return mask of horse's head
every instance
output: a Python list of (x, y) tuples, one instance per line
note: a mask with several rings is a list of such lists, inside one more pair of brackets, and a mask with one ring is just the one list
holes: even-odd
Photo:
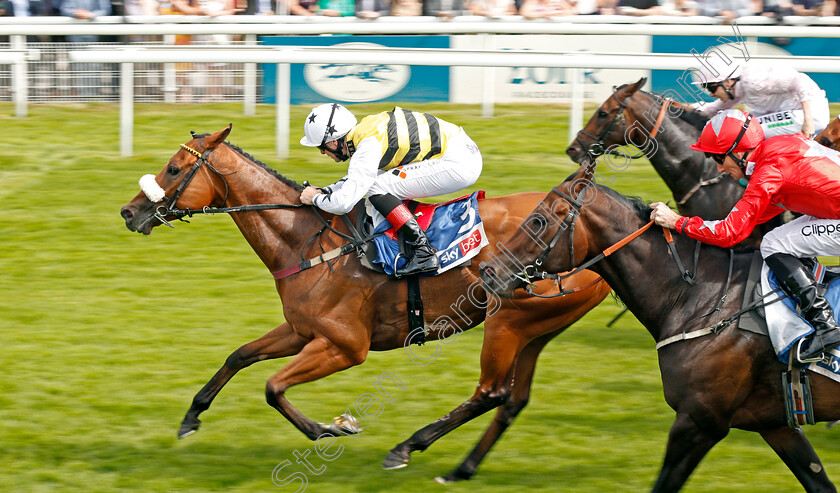
[(644, 76), (635, 83), (624, 85), (614, 90), (612, 95), (603, 103), (598, 108), (582, 130), (578, 133), (576, 138), (566, 150), (567, 154), (576, 162), (580, 162), (583, 157), (591, 153), (594, 157), (603, 154), (606, 149), (613, 145), (625, 145), (625, 134), (627, 127), (624, 113), (633, 95), (637, 93), (647, 80)]
[(815, 139), (819, 144), (836, 150), (840, 150), (840, 117), (839, 117), (832, 120), (827, 127), (818, 134)]
[(590, 256), (590, 243), (588, 229), (582, 217), (583, 208), (597, 199), (597, 190), (591, 179), (591, 167), (582, 166), (578, 171), (552, 190), (530, 215), (526, 217), (510, 239), (505, 242), (504, 247), (510, 255), (482, 264), (480, 270), (485, 289), (502, 297), (510, 297), (515, 289), (523, 287), (534, 279), (540, 279), (542, 273), (554, 273), (568, 271), (580, 264)]
[(221, 175), (210, 163), (214, 150), (221, 145), (230, 133), (232, 125), (228, 125), (225, 129), (207, 136), (194, 138), (181, 147), (156, 176), (146, 175), (140, 179), (141, 192), (129, 203), (121, 208), (121, 214), (129, 230), (149, 235), (154, 227), (180, 217), (172, 213), (176, 209), (200, 210), (205, 207), (222, 205), (226, 197), (226, 187)]

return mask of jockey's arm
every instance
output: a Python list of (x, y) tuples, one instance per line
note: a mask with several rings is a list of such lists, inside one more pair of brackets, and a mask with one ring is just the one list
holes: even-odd
[(312, 200), (313, 204), (325, 211), (334, 214), (345, 214), (351, 211), (355, 204), (365, 196), (374, 184), (378, 173), (378, 165), (382, 155), (381, 146), (375, 138), (368, 138), (361, 141), (356, 147), (356, 151), (350, 159), (347, 175), (335, 184), (329, 186), (324, 193), (316, 195)]
[(747, 238), (758, 223), (769, 215), (772, 217), (778, 213), (768, 213), (767, 209), (773, 206), (772, 196), (782, 183), (781, 175), (774, 174), (770, 176), (764, 176), (761, 186), (748, 187), (743, 196), (735, 205), (725, 219), (717, 221), (706, 221), (699, 217), (681, 217), (676, 221), (675, 230), (692, 238), (703, 242), (727, 248), (731, 247)]

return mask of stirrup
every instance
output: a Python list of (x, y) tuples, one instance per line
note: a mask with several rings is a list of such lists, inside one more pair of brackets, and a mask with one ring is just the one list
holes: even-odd
[[(795, 357), (797, 362), (804, 365), (816, 362), (819, 362), (825, 359), (825, 351), (821, 352), (819, 356), (814, 358), (804, 359), (801, 358), (801, 347), (805, 339), (808, 339), (808, 337), (801, 337), (797, 342), (795, 349)], [(812, 334), (816, 336), (816, 333)]]
[(397, 273), (397, 268), (398, 260), (401, 258), (405, 258), (407, 263), (408, 259), (402, 252), (398, 252), (395, 257), (392, 266), (393, 273), (393, 277), (397, 279), (401, 277)]

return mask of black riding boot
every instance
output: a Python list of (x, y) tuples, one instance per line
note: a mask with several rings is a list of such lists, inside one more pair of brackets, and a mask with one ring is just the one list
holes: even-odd
[(395, 277), (402, 277), (438, 271), (440, 263), (435, 251), (431, 246), (425, 234), (420, 227), (414, 216), (402, 202), (389, 194), (369, 196), (370, 203), (394, 225), (404, 221), (397, 231), (403, 235), (407, 247), (406, 256), (406, 264), (395, 272)]
[(793, 299), (798, 300), (803, 316), (814, 328), (816, 332), (812, 335), (806, 347), (799, 355), (800, 360), (809, 360), (817, 357), (824, 352), (840, 345), (840, 328), (834, 318), (831, 307), (820, 291), (818, 284), (810, 271), (806, 269), (800, 260), (788, 254), (777, 253), (770, 256), (765, 260), (768, 266), (776, 275), (784, 292)]

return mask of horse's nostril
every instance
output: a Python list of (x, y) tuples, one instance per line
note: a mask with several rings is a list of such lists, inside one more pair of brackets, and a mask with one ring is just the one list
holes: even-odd
[(128, 220), (132, 218), (133, 217), (133, 213), (128, 209), (126, 208), (121, 210), (121, 216), (126, 220)]
[(566, 152), (568, 155), (572, 155), (576, 154), (577, 151), (572, 147), (568, 147), (570, 148), (567, 148)]

